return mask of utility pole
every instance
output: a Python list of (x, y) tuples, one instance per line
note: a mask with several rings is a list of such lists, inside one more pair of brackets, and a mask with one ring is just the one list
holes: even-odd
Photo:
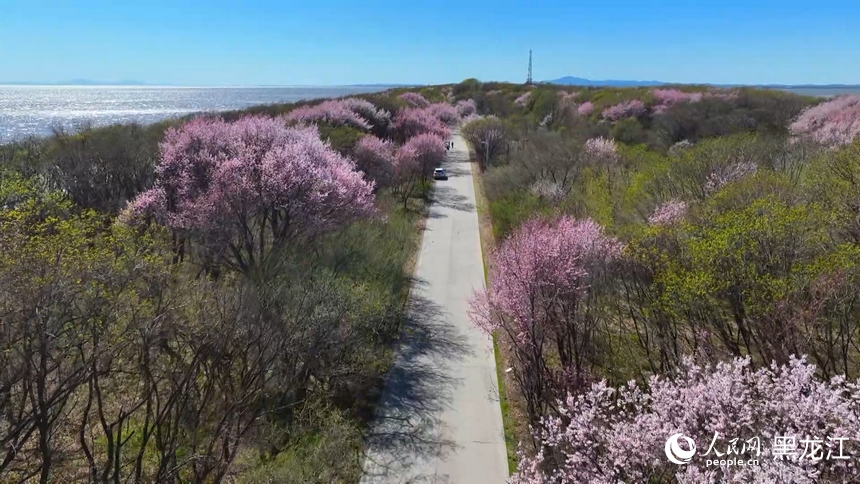
[(533, 84), (532, 73), (532, 51), (530, 48), (529, 55), (528, 74), (527, 78), (526, 85), (531, 85)]
[(489, 155), (488, 151), (489, 147), (489, 144), (487, 140), (483, 140), (482, 143), (484, 147), (484, 157), (483, 155), (484, 161), (484, 165), (482, 169), (482, 171), (488, 166), (489, 162)]

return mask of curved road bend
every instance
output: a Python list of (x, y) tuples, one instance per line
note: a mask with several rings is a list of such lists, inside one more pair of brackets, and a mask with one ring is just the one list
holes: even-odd
[(497, 384), (496, 369), (491, 340), (472, 325), (467, 314), (469, 300), (474, 290), (484, 286), (484, 277), (474, 190), (466, 141), (456, 132), (444, 166), (449, 176), (448, 181), (436, 181), (408, 306), (408, 321), (388, 377), (374, 425), (369, 436), (362, 483), (419, 483), (496, 484), (507, 480), (507, 461)]

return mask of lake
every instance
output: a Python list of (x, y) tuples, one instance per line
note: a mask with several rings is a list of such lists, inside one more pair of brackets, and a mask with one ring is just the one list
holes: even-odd
[(34, 86), (0, 85), (0, 144), (32, 135), (46, 135), (51, 133), (52, 127), (59, 126), (71, 129), (90, 123), (95, 126), (136, 122), (145, 124), (199, 112), (213, 112), (240, 109), (255, 105), (292, 102), (303, 100), (381, 91), (390, 88), (386, 86), (299, 87), (207, 88), (193, 87), (109, 86)]

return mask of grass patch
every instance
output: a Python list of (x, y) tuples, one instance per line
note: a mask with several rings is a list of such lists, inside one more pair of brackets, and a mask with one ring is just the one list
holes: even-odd
[[(496, 363), (497, 381), (500, 405), (502, 416), (508, 468), (509, 474), (513, 474), (517, 467), (518, 461), (517, 456), (518, 428), (524, 426), (514, 418), (513, 404), (508, 395), (504, 370), (506, 361), (499, 345), (497, 335), (493, 335), (493, 349)], [(477, 213), (479, 221), (480, 242), (482, 255), (485, 284), (489, 285), (488, 276), (488, 264), (487, 255), (495, 245), (495, 239), (492, 222), (489, 211), (489, 204), (483, 189), (480, 172), (474, 158), (474, 153), (470, 146), (470, 166), (472, 171)]]
[[(397, 224), (401, 230), (408, 230), (408, 254), (403, 265), (403, 273), (404, 283), (399, 292), (399, 301), (403, 317), (397, 336), (387, 344), (378, 361), (379, 368), (378, 377), (372, 390), (366, 397), (359, 420), (363, 430), (367, 430), (373, 421), (385, 388), (386, 378), (394, 359), (397, 345), (405, 331), (410, 329), (402, 325), (406, 317), (407, 306), (414, 280), (429, 208), (430, 199), (427, 190), (409, 199), (405, 208), (400, 200), (390, 197), (382, 198), (380, 205), (382, 211), (389, 214), (389, 224)], [(363, 470), (364, 458), (367, 449), (362, 449), (357, 469), (356, 480), (360, 480)]]

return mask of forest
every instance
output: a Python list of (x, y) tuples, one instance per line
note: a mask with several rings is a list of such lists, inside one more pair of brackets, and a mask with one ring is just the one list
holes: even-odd
[[(860, 249), (858, 231), (860, 163), (860, 95), (816, 99), (762, 89), (718, 89), (705, 86), (662, 86), (658, 88), (600, 89), (482, 83), (472, 78), (453, 87), (455, 98), (473, 100), (483, 117), (462, 127), (474, 149), (495, 243), (488, 255), (488, 288), (473, 295), (471, 316), (476, 325), (496, 337), (504, 373), (505, 422), (514, 483), (629, 482), (850, 482), (860, 478), (852, 461), (860, 434), (860, 323)], [(679, 433), (696, 443), (699, 452), (759, 461), (752, 466), (710, 465), (699, 455), (685, 466), (674, 464), (663, 455), (667, 437)], [(778, 458), (775, 438), (791, 436), (794, 457)]]
[[(431, 173), (445, 156), (445, 140), (458, 128), (471, 146), (485, 208), (478, 215), (493, 226), (486, 240), (487, 289), (473, 295), (471, 317), (497, 344), (512, 482), (846, 482), (860, 479), (853, 461), (830, 457), (855, 454), (860, 436), (860, 190), (860, 96), (821, 99), (751, 88), (725, 90), (702, 86), (614, 89), (467, 81), (460, 83), (195, 116), (152, 124), (88, 128), (0, 145), (0, 482), (356, 482), (361, 474), (362, 442), (403, 324), (405, 303), (432, 184)], [(716, 434), (723, 449), (760, 440), (760, 465), (706, 467), (702, 459), (680, 467), (664, 459), (665, 438), (679, 431), (706, 448)], [(772, 442), (780, 434), (818, 442), (818, 458), (774, 459)]]
[(356, 482), (361, 472), (362, 434), (373, 412), (399, 331), (433, 169), (443, 160), (449, 131), (470, 114), (470, 102), (458, 107), (442, 98), (429, 101), (418, 93), (390, 93), (276, 106), (242, 112), (194, 116), (147, 126), (123, 125), (56, 132), (51, 137), (25, 139), (0, 148), (0, 482)]

